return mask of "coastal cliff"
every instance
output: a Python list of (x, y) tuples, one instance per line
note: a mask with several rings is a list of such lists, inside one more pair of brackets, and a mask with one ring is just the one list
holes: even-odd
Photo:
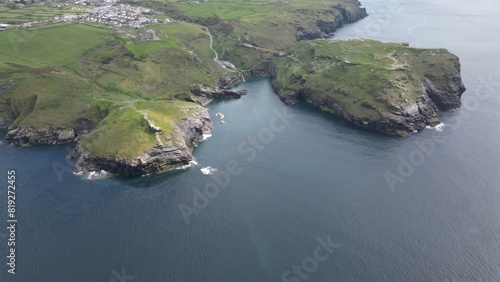
[[(98, 172), (102, 170), (115, 174), (130, 177), (162, 172), (188, 165), (193, 160), (192, 151), (196, 145), (202, 141), (211, 131), (213, 125), (207, 110), (194, 104), (185, 103), (179, 112), (166, 116), (162, 113), (164, 109), (142, 112), (144, 116), (136, 118), (141, 129), (135, 134), (141, 134), (134, 139), (142, 139), (141, 144), (134, 145), (134, 141), (125, 136), (117, 139), (109, 135), (121, 134), (116, 131), (109, 134), (106, 130), (108, 124), (118, 122), (123, 119), (123, 116), (112, 117), (108, 120), (103, 120), (105, 124), (84, 138), (77, 146), (70, 157), (78, 160), (74, 172), (81, 173)], [(115, 139), (112, 145), (108, 142), (109, 138)], [(129, 134), (126, 129), (122, 134)], [(125, 145), (126, 151), (122, 150)]]
[(42, 127), (16, 127), (8, 131), (5, 139), (7, 142), (16, 146), (27, 147), (41, 145), (58, 145), (76, 142), (89, 133), (93, 126), (91, 120), (80, 118), (71, 126), (55, 126), (51, 125)]
[(460, 76), (460, 65), (458, 57), (442, 49), (415, 49), (399, 43), (383, 43), (371, 40), (352, 40), (346, 41), (316, 40), (308, 42), (302, 42), (290, 49), (289, 54), (294, 57), (278, 57), (273, 59), (273, 86), (282, 100), (289, 105), (303, 100), (325, 111), (340, 117), (358, 126), (389, 134), (405, 136), (428, 126), (435, 126), (440, 123), (437, 110), (451, 110), (461, 106), (460, 98), (465, 89)]
[(316, 21), (315, 28), (305, 27), (299, 23), (296, 26), (296, 34), (295, 36), (297, 41), (308, 40), (312, 40), (333, 35), (336, 30), (346, 24), (355, 22), (368, 16), (366, 9), (362, 7), (360, 2), (356, 0), (348, 1), (350, 5), (335, 5), (330, 8), (323, 11), (324, 18), (318, 19)]

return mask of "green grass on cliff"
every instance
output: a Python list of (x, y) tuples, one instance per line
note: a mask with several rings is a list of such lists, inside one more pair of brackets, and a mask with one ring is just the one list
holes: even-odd
[(114, 111), (103, 120), (96, 129), (95, 129), (80, 142), (84, 151), (92, 153), (95, 157), (111, 158), (115, 157), (127, 159), (132, 159), (141, 155), (156, 144), (156, 140), (154, 132), (148, 125), (142, 114), (135, 110), (130, 108), (121, 108), (123, 109)]
[(455, 71), (455, 65), (458, 61), (456, 56), (442, 49), (417, 49), (394, 43), (383, 43), (371, 40), (360, 40), (338, 41), (316, 40), (307, 42), (301, 42), (288, 50), (291, 57), (277, 57), (272, 60), (278, 72), (274, 83), (278, 88), (282, 97), (289, 95), (295, 95), (299, 92), (303, 94), (303, 98), (321, 108), (331, 110), (325, 106), (333, 101), (339, 104), (350, 113), (359, 119), (382, 120), (382, 113), (388, 112), (391, 105), (400, 105), (414, 101), (425, 94), (421, 83), (424, 77), (439, 77), (451, 70)]
[(159, 135), (163, 143), (169, 138), (173, 144), (180, 142), (182, 137), (176, 130), (176, 124), (182, 122), (182, 118), (190, 115), (200, 110), (200, 106), (187, 102), (165, 102), (140, 102), (119, 104), (112, 111), (99, 125), (95, 130), (81, 140), (82, 147), (86, 152), (90, 152), (95, 156), (105, 158), (111, 158), (116, 157), (124, 159), (131, 160), (142, 155), (158, 143), (156, 137), (155, 131), (150, 127), (146, 117), (162, 130)]

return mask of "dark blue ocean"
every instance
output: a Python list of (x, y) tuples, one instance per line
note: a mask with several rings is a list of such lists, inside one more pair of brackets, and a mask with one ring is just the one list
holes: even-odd
[[(52, 282), (103, 281), (189, 282), (346, 281), (500, 281), (500, 82), (500, 8), (494, 0), (465, 1), (423, 0), (408, 1), (388, 0), (364, 0), (363, 4), (371, 16), (339, 30), (334, 38), (368, 37), (388, 41), (407, 41), (414, 47), (444, 47), (461, 58), (463, 79), (467, 88), (462, 109), (440, 114), (443, 125), (404, 138), (392, 137), (357, 128), (305, 105), (287, 106), (281, 103), (266, 79), (253, 79), (237, 87), (250, 91), (243, 99), (218, 101), (207, 106), (215, 124), (213, 136), (198, 146), (194, 154), (200, 166), (219, 169), (213, 176), (205, 175), (196, 167), (161, 175), (132, 179), (84, 180), (68, 172), (73, 163), (64, 160), (72, 146), (27, 148), (15, 148), (0, 143), (0, 281)], [(16, 170), (16, 204), (17, 210), (16, 275), (7, 274), (7, 170)], [(216, 115), (219, 111), (227, 117), (223, 126)]]

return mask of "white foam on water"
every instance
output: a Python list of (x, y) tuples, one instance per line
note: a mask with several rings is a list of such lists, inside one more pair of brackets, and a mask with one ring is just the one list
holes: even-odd
[(77, 173), (74, 172), (73, 174), (80, 177), (83, 180), (98, 180), (108, 178), (112, 175), (111, 174), (104, 170), (100, 170), (102, 171), (92, 171), (88, 173), (79, 172)]
[(208, 138), (212, 137), (212, 134), (203, 134), (203, 141), (207, 140)]
[(202, 168), (201, 171), (204, 175), (211, 175), (218, 171), (216, 168), (213, 168), (209, 166)]
[(443, 128), (447, 125), (445, 123), (441, 123), (435, 126), (436, 127), (426, 126), (426, 129), (434, 129), (440, 132), (441, 132), (445, 129)]
[(173, 169), (176, 170), (183, 170), (188, 168), (192, 166), (193, 164), (190, 162), (189, 164), (175, 168)]
[(194, 159), (191, 161), (186, 165), (175, 168), (173, 169), (176, 170), (183, 170), (189, 168), (193, 166), (199, 166), (199, 163)]

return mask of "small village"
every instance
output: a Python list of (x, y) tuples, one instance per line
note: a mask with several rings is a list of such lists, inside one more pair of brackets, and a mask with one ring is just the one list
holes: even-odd
[[(52, 18), (17, 24), (0, 24), (0, 31), (13, 28), (29, 28), (36, 25), (65, 22), (94, 23), (101, 25), (105, 25), (113, 29), (143, 29), (147, 25), (161, 23), (167, 24), (171, 21), (168, 19), (159, 20), (156, 16), (162, 14), (161, 13), (148, 8), (126, 4), (118, 4), (116, 0), (107, 0), (79, 1), (71, 0), (57, 6), (57, 8), (64, 6), (71, 6), (71, 13), (66, 13), (52, 17)], [(16, 4), (17, 9), (24, 9), (24, 4)], [(44, 5), (42, 3), (37, 5)]]

